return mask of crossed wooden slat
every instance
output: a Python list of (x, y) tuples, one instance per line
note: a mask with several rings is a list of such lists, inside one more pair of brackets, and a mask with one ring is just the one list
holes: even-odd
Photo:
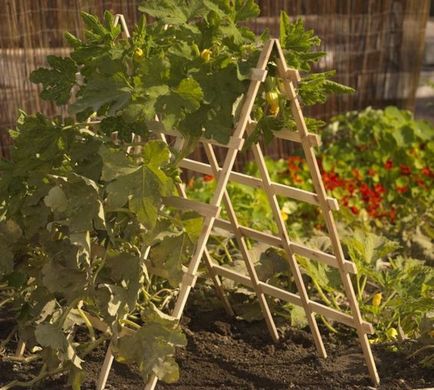
[[(178, 297), (171, 316), (180, 319), (190, 292), (196, 282), (198, 267), (203, 259), (217, 292), (229, 314), (235, 315), (223, 289), (221, 277), (227, 278), (253, 289), (256, 295), (269, 332), (275, 342), (279, 337), (271, 312), (266, 299), (266, 295), (303, 307), (314, 339), (315, 345), (321, 357), (327, 356), (315, 316), (319, 314), (356, 329), (371, 379), (376, 384), (380, 383), (367, 335), (373, 332), (372, 325), (362, 319), (350, 277), (357, 272), (355, 265), (344, 257), (332, 211), (338, 209), (337, 201), (327, 196), (316, 159), (313, 148), (319, 145), (319, 137), (307, 130), (297, 94), (297, 84), (300, 78), (296, 70), (288, 68), (279, 41), (271, 38), (264, 46), (256, 67), (251, 73), (250, 85), (244, 100), (239, 119), (228, 144), (221, 145), (211, 140), (201, 138), (209, 163), (205, 163), (185, 158), (180, 163), (181, 168), (188, 169), (199, 173), (216, 176), (216, 187), (213, 197), (208, 204), (188, 199), (182, 185), (177, 186), (179, 197), (165, 199), (167, 205), (196, 211), (204, 217), (201, 234), (198, 239), (195, 250), (187, 269), (183, 276)], [(305, 191), (271, 181), (259, 143), (252, 146), (254, 158), (259, 168), (259, 178), (232, 171), (238, 153), (242, 148), (245, 137), (253, 131), (255, 124), (251, 120), (250, 116), (260, 85), (266, 79), (268, 63), (274, 50), (279, 76), (283, 81), (286, 98), (291, 102), (292, 114), (296, 123), (297, 131), (283, 130), (275, 133), (276, 137), (301, 144), (311, 175), (314, 188), (314, 192)], [(277, 195), (284, 196), (318, 206), (322, 210), (332, 246), (334, 255), (293, 242), (289, 237), (282, 217), (277, 199)], [(296, 255), (307, 257), (338, 269), (351, 310), (350, 315), (309, 299)], [(275, 236), (239, 224), (227, 190), (227, 185), (229, 180), (265, 190), (279, 234)], [(298, 294), (292, 293), (259, 280), (251, 255), (246, 244), (246, 237), (283, 249), (287, 256), (288, 265), (295, 280)], [(206, 248), (207, 242), (214, 227), (226, 230), (234, 235), (245, 263), (248, 274), (244, 275), (219, 265), (215, 263)], [(100, 374), (97, 386), (98, 390), (104, 390), (114, 356), (109, 346)], [(175, 131), (167, 131), (156, 121), (151, 124), (151, 130), (159, 135), (162, 140), (166, 140), (165, 135), (177, 136), (176, 148), (181, 148), (183, 141), (181, 135)], [(215, 155), (213, 145), (223, 146), (227, 148), (227, 153), (222, 166), (219, 165)], [(146, 390), (153, 390), (158, 380), (155, 375), (151, 375), (145, 387)], [(90, 320), (95, 327), (103, 330), (107, 328), (101, 321), (89, 315)], [(222, 203), (227, 210), (228, 220), (219, 218)], [(123, 15), (118, 15), (117, 19), (124, 28), (124, 32), (129, 35)], [(126, 327), (123, 332), (128, 333), (134, 332)]]

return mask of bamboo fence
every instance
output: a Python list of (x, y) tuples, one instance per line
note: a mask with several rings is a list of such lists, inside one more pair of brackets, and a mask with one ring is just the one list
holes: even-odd
[[(380, 107), (391, 104), (410, 109), (414, 106), (415, 93), (418, 83), (423, 51), (426, 20), (429, 12), (430, 0), (261, 0), (261, 16), (250, 23), (251, 27), (258, 32), (268, 29), (277, 37), (280, 10), (284, 9), (293, 17), (302, 17), (308, 27), (313, 28), (322, 40), (321, 50), (327, 51), (327, 55), (318, 66), (318, 70), (336, 69), (337, 75), (336, 80), (355, 88), (358, 92), (351, 96), (333, 96), (326, 104), (313, 107), (306, 113), (321, 118), (328, 118), (336, 113), (363, 108), (369, 105)], [(5, 130), (14, 125), (19, 107), (27, 112), (43, 112), (49, 115), (62, 114), (62, 110), (38, 98), (38, 87), (27, 81), (31, 71), (44, 64), (47, 54), (66, 55), (68, 51), (63, 38), (64, 30), (80, 35), (83, 26), (80, 17), (80, 9), (101, 15), (105, 9), (124, 14), (130, 26), (137, 18), (137, 6), (144, 0), (0, 0), (0, 155), (7, 157), (9, 141)], [(272, 155), (279, 156), (286, 152), (280, 143), (274, 143), (268, 150)]]

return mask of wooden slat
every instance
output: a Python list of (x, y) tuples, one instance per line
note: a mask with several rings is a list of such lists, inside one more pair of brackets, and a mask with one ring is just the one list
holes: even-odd
[[(298, 255), (321, 262), (330, 266), (337, 268), (339, 267), (336, 257), (332, 255), (322, 251), (310, 248), (300, 244), (294, 243), (291, 241), (289, 245), (292, 252)], [(239, 229), (243, 235), (250, 238), (270, 245), (276, 247), (282, 247), (282, 243), (281, 239), (270, 234), (258, 231), (254, 229), (243, 226), (240, 226)], [(223, 229), (234, 234), (234, 230), (232, 226), (229, 222), (222, 219), (216, 219), (215, 223), (215, 227)], [(346, 260), (344, 262), (344, 267), (347, 272), (355, 274), (357, 273), (357, 268), (353, 262)]]
[(268, 71), (264, 69), (252, 68), (251, 71), (250, 76), (250, 80), (264, 82), (267, 76)]
[[(318, 314), (323, 315), (328, 318), (354, 328), (356, 328), (353, 318), (349, 315), (328, 307), (320, 303), (309, 300), (308, 303), (312, 310)], [(287, 291), (264, 282), (260, 282), (259, 284), (263, 292), (266, 294), (285, 301), (298, 306), (302, 306), (301, 298), (296, 294)], [(214, 265), (214, 268), (217, 274), (234, 281), (244, 286), (252, 288), (252, 281), (246, 276), (222, 266)], [(373, 328), (371, 324), (365, 321), (364, 321), (362, 325), (366, 333), (373, 333)]]
[[(217, 146), (237, 150), (241, 150), (244, 144), (245, 140), (237, 137), (231, 136), (227, 144), (223, 144), (216, 141), (212, 139), (208, 139), (203, 137), (200, 137), (199, 141), (203, 143), (208, 143)], [(158, 134), (168, 135), (174, 137), (183, 137), (181, 133), (175, 129), (167, 130), (161, 122), (157, 121), (148, 121), (147, 124), (149, 131)]]
[[(288, 197), (314, 205), (318, 206), (319, 204), (318, 196), (314, 193), (296, 188), (281, 184), (275, 183), (271, 183), (271, 187), (276, 195)], [(213, 173), (210, 165), (205, 163), (200, 162), (186, 158), (181, 161), (180, 166), (182, 168), (208, 175), (212, 175)], [(238, 183), (256, 188), (262, 188), (263, 185), (261, 179), (237, 172), (231, 172), (229, 178), (230, 180)], [(327, 203), (331, 210), (337, 210), (340, 208), (335, 198), (327, 197)]]
[[(296, 254), (302, 256), (319, 261), (335, 268), (339, 268), (339, 265), (335, 256), (328, 254), (325, 252), (309, 248), (299, 244), (291, 243), (290, 246), (291, 250)], [(345, 259), (344, 263), (344, 267), (347, 272), (355, 274), (357, 273), (357, 269), (354, 263)]]
[[(301, 143), (302, 141), (300, 134), (296, 131), (291, 131), (287, 129), (281, 129), (283, 130), (273, 132), (273, 135), (277, 138), (287, 140), (294, 142)], [(307, 136), (308, 141), (311, 146), (317, 147), (321, 145), (321, 141), (319, 135), (312, 133), (308, 133)]]
[(168, 206), (178, 208), (180, 209), (193, 210), (197, 212), (201, 215), (208, 217), (216, 217), (220, 211), (220, 207), (215, 206), (194, 200), (177, 197), (167, 197), (163, 199), (164, 204)]

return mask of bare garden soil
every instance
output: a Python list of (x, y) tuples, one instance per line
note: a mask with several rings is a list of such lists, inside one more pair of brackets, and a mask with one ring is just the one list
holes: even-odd
[[(156, 388), (161, 390), (214, 389), (363, 389), (372, 389), (357, 339), (350, 331), (342, 337), (323, 330), (324, 339), (329, 356), (326, 360), (318, 359), (310, 332), (294, 329), (286, 325), (284, 321), (278, 323), (282, 339), (276, 344), (272, 344), (263, 321), (249, 322), (232, 319), (220, 310), (205, 312), (190, 309), (183, 319), (183, 327), (188, 339), (187, 349), (178, 349), (177, 356), (181, 373), (179, 382), (169, 385), (159, 382)], [(434, 386), (434, 370), (420, 367), (417, 359), (408, 359), (404, 351), (392, 352), (393, 345), (374, 345), (373, 350), (378, 367), (382, 383), (379, 388), (384, 390), (429, 388)], [(115, 363), (109, 378), (107, 389), (144, 389), (141, 377), (123, 365)], [(17, 378), (28, 380), (30, 372), (35, 372), (38, 366), (2, 360), (0, 364), (0, 385)], [(88, 375), (83, 389), (95, 389), (95, 382), (104, 357), (105, 350), (101, 348), (90, 355), (85, 366)], [(65, 378), (61, 376), (34, 388), (53, 390), (65, 390), (70, 388), (65, 383)], [(5, 336), (14, 323), (3, 319), (0, 323), (0, 338)], [(400, 345), (402, 351), (415, 346), (408, 342)]]

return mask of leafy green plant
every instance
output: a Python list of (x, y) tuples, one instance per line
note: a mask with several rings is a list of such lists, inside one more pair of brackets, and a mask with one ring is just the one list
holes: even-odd
[[(28, 382), (14, 381), (3, 388), (31, 386), (47, 376), (67, 371), (72, 389), (79, 389), (84, 378), (83, 359), (98, 345), (110, 339), (116, 360), (137, 366), (145, 381), (153, 373), (167, 382), (176, 381), (179, 376), (173, 349), (187, 342), (176, 320), (161, 311), (170, 308), (201, 227), (202, 219), (194, 213), (177, 211), (165, 206), (165, 198), (174, 195), (175, 183), (180, 180), (177, 162), (195, 146), (200, 136), (226, 143), (237, 120), (237, 110), (249, 81), (250, 68), (255, 65), (267, 34), (259, 37), (238, 23), (258, 14), (259, 9), (253, 0), (226, 1), (148, 0), (139, 9), (155, 20), (148, 24), (144, 16), (133, 29), (131, 38), (124, 38), (111, 13), (106, 12), (102, 21), (84, 12), (85, 38), (64, 35), (73, 49), (69, 58), (48, 57), (49, 68), (36, 69), (30, 79), (42, 86), (41, 97), (60, 105), (68, 104), (71, 118), (49, 119), (42, 115), (21, 114), (16, 129), (10, 133), (14, 139), (11, 161), (0, 161), (0, 277), (2, 303), (16, 316), (19, 336), (31, 351), (41, 348), (32, 358), (42, 360), (40, 373)], [(306, 71), (322, 54), (312, 51), (319, 41), (298, 22), (291, 24), (287, 16), (282, 14), (282, 44), (290, 66)], [(329, 73), (308, 78), (300, 84), (300, 95), (309, 96), (307, 103), (321, 102), (329, 92), (349, 90), (327, 81)], [(278, 130), (291, 121), (289, 109), (280, 97), (279, 111), (269, 112), (266, 102), (268, 89), (264, 86), (256, 106), (254, 119), (265, 124), (269, 118), (275, 120), (271, 130)], [(156, 116), (166, 130), (178, 129), (188, 141), (181, 153), (175, 152), (153, 134)], [(106, 333), (99, 333), (93, 328), (95, 323), (105, 324)], [(75, 337), (79, 325), (88, 329), (85, 336)], [(260, 129), (266, 136), (270, 127), (261, 124)], [(280, 82), (272, 75), (267, 85)]]

